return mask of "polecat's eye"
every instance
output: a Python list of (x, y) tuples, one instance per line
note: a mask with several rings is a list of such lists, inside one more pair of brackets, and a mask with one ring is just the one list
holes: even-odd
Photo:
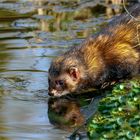
[(64, 86), (62, 85), (64, 85), (64, 81), (62, 80), (59, 80), (55, 81), (56, 85)]

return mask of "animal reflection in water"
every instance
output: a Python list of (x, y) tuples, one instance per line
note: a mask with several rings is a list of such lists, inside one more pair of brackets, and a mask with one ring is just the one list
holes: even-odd
[(60, 128), (69, 130), (77, 127), (81, 125), (85, 122), (85, 118), (80, 109), (80, 105), (77, 101), (71, 100), (64, 98), (50, 98), (48, 104), (48, 117), (50, 121), (51, 124), (55, 125), (55, 126)]

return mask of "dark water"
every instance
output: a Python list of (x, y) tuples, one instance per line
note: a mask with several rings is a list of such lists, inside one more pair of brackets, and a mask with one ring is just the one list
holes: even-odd
[(48, 85), (47, 80), (47, 74), (50, 62), (54, 57), (66, 51), (68, 46), (78, 45), (85, 38), (91, 34), (99, 30), (100, 28), (108, 18), (105, 13), (106, 9), (103, 7), (92, 8), (98, 3), (94, 2), (90, 3), (83, 0), (74, 0), (70, 1), (64, 0), (57, 1), (57, 0), (9, 0), (1, 0), (0, 3), (0, 140), (47, 140), (60, 140), (65, 139), (65, 136), (69, 135), (69, 132), (59, 129), (50, 123), (54, 123), (48, 119), (48, 100), (47, 89)]

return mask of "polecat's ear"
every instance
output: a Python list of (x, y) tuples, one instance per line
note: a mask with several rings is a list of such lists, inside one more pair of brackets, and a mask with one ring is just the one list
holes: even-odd
[(80, 73), (77, 67), (70, 67), (69, 72), (71, 78), (75, 81), (79, 80), (80, 76)]

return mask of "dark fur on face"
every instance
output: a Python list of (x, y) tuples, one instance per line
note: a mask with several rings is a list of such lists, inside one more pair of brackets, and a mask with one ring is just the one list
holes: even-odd
[(114, 81), (132, 76), (139, 73), (140, 69), (140, 49), (138, 40), (140, 40), (140, 30), (137, 29), (140, 25), (140, 5), (132, 7), (131, 13), (138, 19), (137, 21), (133, 19), (127, 14), (123, 14), (115, 18), (105, 29), (84, 41), (80, 46), (74, 47), (72, 48), (61, 56), (58, 57), (53, 60), (50, 66), (48, 80), (49, 78), (49, 95), (55, 96), (59, 96), (64, 95), (68, 93), (81, 91), (83, 89), (95, 87), (100, 87), (106, 82)]
[(77, 60), (75, 56), (75, 58), (71, 56), (67, 57), (67, 59), (65, 59), (65, 56), (61, 56), (59, 57), (58, 57), (53, 61), (49, 70), (48, 83), (49, 81), (49, 91), (55, 95), (58, 96), (64, 95), (71, 92), (75, 91), (78, 87), (80, 80), (85, 77), (83, 77), (82, 74), (84, 70), (85, 69), (81, 66), (84, 64), (81, 64), (80, 60)]

